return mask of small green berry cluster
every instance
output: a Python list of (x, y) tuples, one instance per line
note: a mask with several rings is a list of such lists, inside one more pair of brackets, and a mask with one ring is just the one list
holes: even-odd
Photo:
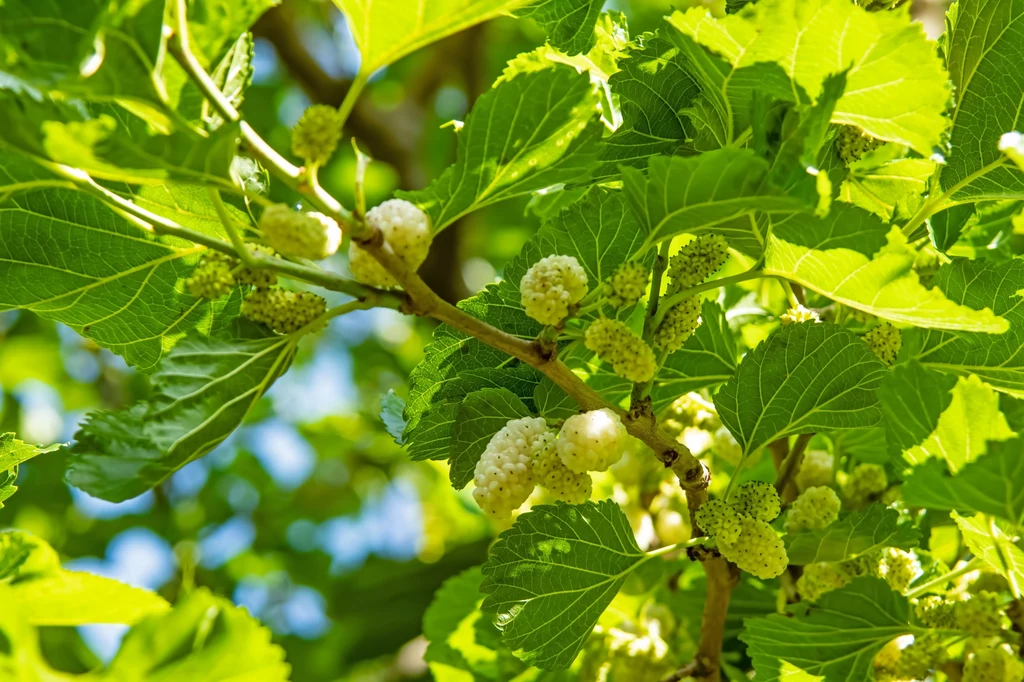
[(825, 593), (844, 587), (855, 577), (868, 576), (883, 578), (893, 590), (903, 593), (921, 569), (914, 555), (895, 548), (886, 548), (877, 552), (840, 562), (820, 562), (806, 565), (797, 583), (797, 591), (804, 600), (815, 602)]
[(805, 452), (796, 476), (795, 481), (799, 490), (804, 491), (811, 487), (826, 486), (831, 486), (833, 482), (834, 456), (828, 452), (821, 450), (809, 450)]
[(610, 365), (614, 373), (633, 382), (646, 382), (653, 378), (657, 370), (657, 362), (653, 350), (623, 322), (608, 318), (598, 318), (590, 324), (586, 330), (584, 340), (586, 348), (597, 354), (600, 359)]
[(326, 311), (326, 302), (324, 298), (310, 292), (296, 292), (274, 287), (254, 290), (247, 296), (241, 305), (241, 314), (248, 319), (264, 324), (276, 332), (290, 334), (303, 329)]
[(841, 505), (841, 501), (832, 488), (823, 486), (814, 486), (806, 489), (796, 498), (787, 513), (784, 528), (787, 533), (797, 532), (803, 530), (818, 530), (827, 527), (837, 519)]
[(884, 142), (871, 137), (856, 127), (847, 125), (841, 128), (835, 142), (837, 152), (841, 160), (848, 165), (858, 160), (871, 151), (881, 146)]
[(695, 515), (695, 520), (704, 531), (715, 539), (720, 553), (743, 570), (763, 579), (774, 578), (786, 570), (788, 559), (783, 542), (769, 524), (780, 513), (781, 501), (773, 486), (765, 482), (749, 482), (739, 487), (731, 503), (718, 500), (710, 500), (701, 505)]
[[(387, 245), (400, 260), (414, 273), (427, 258), (432, 240), (430, 218), (419, 207), (406, 200), (390, 199), (369, 210), (366, 215), (367, 226), (380, 232)], [(399, 285), (396, 279), (365, 249), (353, 240), (349, 248), (349, 268), (358, 281), (371, 286), (392, 287)]]
[(603, 293), (607, 302), (613, 307), (618, 309), (637, 303), (646, 291), (650, 275), (648, 268), (642, 263), (638, 261), (628, 261), (618, 267), (607, 279), (603, 285)]
[(1007, 645), (995, 645), (981, 648), (974, 651), (964, 662), (962, 682), (1024, 682), (1024, 663)]
[(888, 478), (884, 467), (880, 465), (871, 463), (861, 463), (855, 467), (846, 476), (841, 488), (845, 505), (852, 509), (860, 509), (875, 501), (880, 500), (888, 487)]
[(879, 359), (886, 365), (892, 365), (895, 361), (902, 346), (901, 332), (889, 323), (883, 322), (871, 329), (863, 336), (864, 340)]
[(287, 256), (312, 260), (321, 260), (334, 254), (341, 244), (342, 232), (336, 221), (320, 213), (304, 213), (296, 211), (283, 204), (275, 204), (264, 209), (259, 222), (259, 227), (266, 241), (277, 251)]
[(297, 123), (292, 133), (292, 151), (297, 157), (302, 158), (309, 166), (320, 166), (328, 162), (335, 151), (342, 135), (342, 121), (338, 110), (330, 106), (318, 104), (308, 107)]
[[(259, 288), (268, 288), (277, 282), (277, 276), (273, 270), (265, 268), (250, 268), (242, 267), (237, 259), (219, 252), (208, 251), (203, 257), (191, 276), (185, 280), (186, 288), (192, 295), (213, 300), (228, 294), (237, 284), (250, 285)], [(275, 252), (271, 247), (250, 243), (245, 246), (255, 255), (273, 256)]]
[[(667, 274), (670, 281), (664, 297), (669, 298), (703, 282), (723, 265), (728, 257), (728, 244), (724, 238), (716, 234), (703, 234), (683, 246), (670, 260)], [(699, 296), (690, 296), (676, 303), (666, 311), (654, 335), (654, 341), (660, 347), (671, 353), (679, 350), (700, 324), (701, 301)]]

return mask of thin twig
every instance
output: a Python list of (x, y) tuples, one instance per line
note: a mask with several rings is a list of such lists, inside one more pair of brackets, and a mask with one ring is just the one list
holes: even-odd
[(905, 597), (909, 599), (918, 597), (937, 587), (943, 586), (948, 582), (980, 568), (984, 563), (980, 557), (975, 557), (959, 568), (950, 571), (939, 576), (934, 579), (913, 588), (905, 593)]
[(803, 458), (804, 453), (814, 433), (805, 433), (798, 436), (796, 442), (780, 465), (775, 484), (775, 489), (781, 497), (785, 489), (798, 469)]

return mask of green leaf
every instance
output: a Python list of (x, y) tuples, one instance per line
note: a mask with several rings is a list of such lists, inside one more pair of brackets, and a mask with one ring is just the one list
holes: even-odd
[(934, 161), (923, 159), (898, 159), (866, 167), (860, 162), (852, 164), (845, 180), (840, 187), (839, 199), (879, 216), (884, 222), (889, 222), (900, 212), (899, 208), (910, 199), (917, 198), (925, 192), (929, 178), (933, 175), (935, 168)]
[(72, 626), (100, 623), (132, 624), (146, 617), (169, 610), (169, 604), (158, 594), (94, 574), (72, 571), (60, 570), (55, 572), (20, 581), (12, 585), (10, 591), (30, 624), (41, 626)]
[(981, 513), (999, 517), (1019, 526), (1024, 522), (1024, 460), (1019, 439), (1005, 442), (989, 444), (988, 453), (967, 464), (954, 475), (942, 460), (931, 459), (913, 469), (901, 488), (904, 501), (910, 506), (941, 510), (954, 510), (964, 513)]
[(432, 602), (424, 614), (423, 634), (430, 642), (424, 657), (436, 679), (449, 671), (463, 671), (471, 675), (473, 680), (494, 680), (505, 679), (500, 670), (499, 649), (503, 649), (499, 631), (484, 616), (479, 608), (485, 596), (478, 590), (483, 577), (480, 567), (473, 567), (447, 580), (435, 594)]
[(898, 511), (879, 504), (873, 504), (864, 510), (845, 513), (836, 521), (824, 529), (803, 531), (785, 536), (787, 552), (791, 564), (802, 565), (820, 562), (837, 562), (867, 554), (886, 547), (893, 547), (908, 550), (918, 546), (920, 534), (911, 524), (900, 524), (900, 515)]
[(810, 674), (823, 676), (825, 682), (844, 682), (850, 680), (868, 680), (872, 678), (871, 666), (874, 657), (891, 639), (908, 634), (920, 634), (925, 631), (909, 624), (909, 605), (907, 599), (892, 590), (883, 579), (862, 577), (854, 580), (844, 588), (826, 593), (803, 614), (789, 615), (772, 614), (764, 618), (748, 619), (740, 638), (748, 647), (747, 652), (753, 660), (758, 682), (795, 679), (784, 671), (787, 665)]
[(552, 381), (545, 376), (536, 387), (533, 396), (535, 405), (539, 414), (550, 420), (564, 419), (579, 412), (579, 406), (574, 400)]
[(189, 275), (205, 248), (168, 239), (156, 238), (91, 197), (61, 188), (20, 192), (0, 205), (0, 280), (7, 283), (0, 294), (0, 311), (23, 307), (43, 317), (62, 322), (98, 344), (118, 354), (142, 371), (151, 370), (178, 339), (189, 332), (208, 333), (219, 325), (229, 305), (237, 306), (238, 301), (197, 299), (184, 291), (183, 279)]
[(0, 532), (0, 581), (7, 583), (15, 583), (22, 580), (30, 579), (35, 576), (52, 574), (60, 570), (60, 560), (58, 555), (49, 544), (28, 532), (17, 530)]
[(756, 211), (789, 214), (805, 210), (804, 204), (798, 200), (784, 195), (767, 181), (769, 164), (747, 149), (726, 148), (692, 157), (653, 157), (646, 175), (635, 169), (623, 168), (624, 189), (647, 234), (647, 243), (653, 244), (683, 233), (698, 235), (710, 231), (722, 233), (733, 248), (749, 253), (760, 253), (764, 243), (764, 237), (751, 218), (744, 224), (724, 226), (734, 219), (750, 216)]
[(595, 42), (594, 28), (605, 0), (540, 0), (516, 13), (518, 17), (534, 19), (548, 34), (548, 44), (570, 55), (574, 55), (586, 52), (592, 48)]
[(0, 508), (4, 508), (2, 503), (8, 499), (16, 492), (17, 488), (14, 484), (17, 478), (19, 465), (39, 455), (53, 452), (59, 449), (60, 445), (53, 445), (45, 448), (31, 445), (16, 439), (14, 433), (1, 433), (0, 438), (0, 477), (3, 481), (0, 485)]
[(940, 177), (942, 187), (957, 201), (974, 201), (984, 199), (1024, 198), (1024, 176), (998, 149), (999, 139), (1003, 134), (1019, 128), (1020, 101), (1024, 94), (1024, 76), (1016, 66), (1020, 60), (1020, 46), (1024, 41), (1024, 0), (1005, 0), (998, 2), (983, 0), (961, 0), (951, 8), (947, 18), (946, 57), (955, 95), (950, 142), (951, 151)]
[(380, 416), (387, 432), (395, 441), (399, 445), (403, 445), (405, 442), (403, 434), (406, 428), (407, 424), (403, 415), (406, 405), (405, 400), (396, 394), (393, 389), (389, 389), (388, 393), (382, 399)]
[(531, 415), (530, 411), (518, 396), (506, 389), (487, 388), (466, 395), (458, 411), (453, 436), (449, 475), (454, 488), (461, 489), (472, 479), (477, 462), (492, 437), (511, 420)]
[(345, 13), (350, 30), (362, 56), (360, 72), (367, 77), (383, 66), (393, 63), (407, 54), (447, 36), (529, 4), (530, 0), (399, 0), (334, 0), (339, 8)]
[(587, 73), (577, 73), (573, 67), (556, 64), (542, 70), (521, 74), (499, 83), (478, 98), (458, 135), (457, 161), (423, 190), (398, 193), (404, 198), (415, 203), (429, 214), (433, 231), (440, 231), (464, 215), (488, 205), (559, 184), (580, 180), (588, 176), (599, 151), (603, 125), (600, 120), (598, 92)]
[(979, 513), (971, 517), (963, 517), (953, 510), (950, 514), (960, 529), (965, 543), (972, 553), (983, 560), (990, 567), (1005, 577), (1010, 582), (1014, 593), (1020, 593), (1020, 589), (1024, 584), (1024, 552), (1015, 543), (1014, 538), (1010, 537), (998, 526), (992, 518)]
[(156, 77), (157, 65), (162, 56), (165, 0), (143, 0), (117, 5), (101, 0), (82, 0), (71, 2), (37, 2), (33, 0), (6, 0), (0, 7), (0, 48), (5, 54), (5, 71), (45, 91), (54, 90), (71, 97), (102, 100), (117, 98), (159, 107), (166, 103), (166, 92), (161, 81)]
[(625, 515), (614, 501), (606, 500), (599, 503), (542, 505), (519, 517), (511, 529), (501, 534), (483, 568), (485, 579), (480, 588), (487, 596), (482, 607), (485, 612), (496, 614), (505, 644), (523, 661), (546, 670), (564, 670), (572, 663), (602, 613), (634, 570), (649, 557), (637, 545)]
[(859, 126), (873, 137), (906, 145), (927, 158), (940, 144), (948, 123), (944, 116), (950, 95), (945, 71), (935, 49), (919, 24), (912, 22), (908, 8), (885, 12), (869, 12), (844, 0), (769, 0), (752, 4), (738, 14), (714, 20), (703, 7), (675, 13), (669, 20), (673, 27), (723, 58), (737, 69), (763, 62), (774, 62), (814, 100), (818, 99), (825, 77), (848, 68), (847, 86), (832, 115), (832, 122)]
[(781, 327), (745, 356), (739, 365), (736, 374), (713, 398), (723, 423), (743, 447), (744, 455), (749, 455), (770, 442), (789, 435), (872, 426), (881, 419), (875, 390), (885, 371), (884, 366), (858, 337), (831, 323), (803, 323)]
[(604, 143), (601, 160), (608, 166), (597, 174), (618, 173), (618, 165), (644, 167), (651, 156), (671, 152), (682, 144), (690, 127), (685, 111), (699, 94), (700, 89), (689, 73), (687, 62), (677, 47), (662, 39), (652, 38), (630, 53), (628, 58), (619, 62), (620, 71), (611, 76), (607, 84), (619, 98), (622, 124)]
[(952, 400), (952, 391), (957, 382), (954, 377), (929, 370), (916, 361), (895, 366), (881, 382), (878, 391), (890, 460), (902, 464), (904, 452), (910, 451), (922, 443), (937, 430), (941, 416), (949, 407)]
[[(985, 258), (1000, 262), (1013, 258), (1012, 236), (1015, 231), (1015, 221), (1019, 220), (1021, 208), (1024, 204), (1020, 199), (996, 202), (983, 202), (971, 205), (957, 205), (934, 216), (929, 222), (933, 235), (938, 235), (935, 224), (937, 219), (945, 213), (954, 212), (961, 206), (967, 206), (974, 209), (973, 214), (968, 217), (959, 241), (947, 252), (951, 255), (976, 259)], [(939, 221), (940, 227), (942, 223), (941, 217)]]
[(222, 682), (226, 680), (243, 679), (247, 682), (287, 682), (290, 668), (284, 661), (284, 651), (271, 641), (271, 633), (248, 614), (244, 608), (235, 606), (225, 599), (213, 596), (207, 589), (198, 589), (185, 595), (171, 611), (147, 618), (129, 631), (107, 672), (111, 679), (143, 679), (147, 682), (171, 682), (179, 679), (194, 682)]
[(188, 9), (188, 19), (190, 35), (190, 46), (205, 66), (211, 64), (233, 49), (233, 45), (245, 39), (243, 35), (266, 11), (278, 4), (281, 0), (191, 0)]
[(76, 435), (68, 467), (67, 478), (70, 483), (101, 499), (120, 501), (134, 497), (157, 485), (188, 463), (206, 454), (223, 441), (241, 422), (251, 408), (278, 377), (286, 371), (294, 355), (299, 336), (272, 336), (265, 328), (247, 323), (216, 337), (188, 337), (176, 345), (152, 375), (153, 393), (151, 398), (116, 412), (99, 411), (91, 414)]
[(1007, 323), (987, 308), (975, 309), (947, 297), (941, 289), (922, 286), (913, 267), (916, 254), (896, 227), (891, 230), (875, 216), (854, 206), (836, 203), (827, 217), (821, 219), (806, 213), (789, 216), (776, 222), (769, 237), (764, 269), (766, 273), (782, 276), (843, 304), (893, 322), (931, 328), (999, 333), (1007, 330)]
[(969, 220), (975, 215), (975, 206), (971, 204), (959, 204), (939, 212), (931, 217), (928, 222), (929, 232), (936, 249), (946, 253), (959, 239), (961, 234), (968, 224)]
[(1024, 261), (1016, 259), (1003, 263), (954, 259), (952, 263), (939, 269), (934, 284), (950, 301), (977, 309), (988, 307), (996, 315), (1003, 317), (1009, 324), (1009, 331), (999, 335), (970, 332), (954, 333), (923, 329), (917, 338), (907, 338), (916, 349), (914, 356), (925, 366), (938, 370), (963, 375), (974, 374), (997, 390), (1019, 397), (1024, 397), (1024, 320), (1024, 308), (1018, 292), (1024, 288)]
[(656, 413), (668, 406), (672, 401), (689, 392), (718, 385), (730, 379), (735, 373), (737, 365), (737, 348), (724, 311), (716, 302), (706, 300), (702, 302), (701, 324), (680, 350), (670, 355), (655, 379), (651, 392), (654, 409)]

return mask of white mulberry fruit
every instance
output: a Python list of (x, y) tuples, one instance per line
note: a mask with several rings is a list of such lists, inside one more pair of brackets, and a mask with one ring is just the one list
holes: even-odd
[(337, 147), (342, 135), (342, 121), (338, 110), (330, 106), (317, 104), (307, 108), (297, 123), (292, 133), (292, 151), (297, 157), (302, 158), (308, 165), (321, 166), (329, 161)]
[[(367, 225), (380, 231), (385, 241), (398, 258), (402, 260), (411, 271), (416, 271), (427, 257), (432, 239), (429, 217), (411, 202), (399, 199), (390, 199), (368, 211), (366, 215)], [(353, 241), (349, 250), (349, 267), (356, 279), (367, 285), (383, 287), (397, 286), (397, 282), (376, 260), (372, 255)]]
[(901, 332), (892, 325), (886, 322), (875, 326), (862, 337), (875, 355), (886, 365), (892, 365), (896, 360), (902, 345)]
[(863, 463), (856, 466), (850, 473), (842, 486), (844, 500), (847, 506), (856, 509), (861, 508), (880, 497), (888, 487), (888, 479), (884, 468), (880, 465), (869, 463)]
[(914, 642), (902, 650), (894, 672), (898, 679), (922, 680), (928, 677), (929, 673), (947, 660), (948, 654), (944, 636), (936, 633), (926, 633), (915, 638)]
[(975, 651), (972, 656), (965, 661), (963, 672), (962, 682), (1024, 682), (1024, 663), (1004, 646), (982, 648)]
[(528, 499), (535, 487), (533, 464), (533, 452), (536, 442), (548, 432), (546, 421), (540, 417), (527, 417), (510, 421), (491, 438), (477, 463), (475, 470), (473, 497), (482, 510), (496, 518), (506, 519)]
[(820, 450), (808, 450), (804, 455), (795, 478), (798, 489), (802, 491), (811, 487), (822, 486), (831, 486), (833, 479), (834, 458), (830, 453)]
[(551, 255), (543, 258), (529, 268), (520, 280), (521, 303), (527, 315), (543, 324), (553, 326), (560, 324), (568, 317), (571, 308), (577, 304), (586, 296), (588, 279), (586, 272), (574, 256)]
[(266, 325), (276, 332), (287, 334), (294, 333), (307, 326), (326, 311), (326, 300), (317, 295), (309, 292), (294, 292), (278, 288), (256, 289), (243, 300), (240, 312), (244, 317)]
[(812, 602), (817, 601), (823, 594), (843, 587), (848, 584), (853, 576), (846, 570), (842, 564), (825, 562), (820, 562), (804, 566), (802, 574), (797, 582), (797, 591), (803, 599)]
[(741, 528), (738, 539), (733, 543), (723, 542), (719, 537), (718, 548), (722, 555), (734, 563), (741, 569), (761, 579), (775, 578), (786, 570), (788, 563), (788, 557), (782, 540), (766, 522), (747, 516), (741, 516)]
[(592, 480), (589, 474), (574, 472), (564, 465), (556, 450), (556, 433), (549, 431), (536, 438), (533, 450), (533, 465), (534, 479), (551, 494), (552, 498), (576, 505), (585, 503), (592, 496)]
[(820, 486), (809, 488), (799, 495), (789, 509), (784, 526), (786, 532), (791, 533), (806, 529), (815, 530), (825, 528), (836, 520), (841, 506), (841, 501), (831, 488)]
[(956, 603), (931, 594), (918, 600), (914, 607), (916, 616), (921, 623), (927, 627), (938, 629), (956, 629)]
[(570, 416), (562, 426), (556, 444), (558, 454), (565, 466), (576, 473), (584, 473), (590, 471), (603, 471), (620, 459), (627, 443), (628, 434), (618, 414), (607, 408)]
[(599, 318), (590, 324), (585, 333), (585, 346), (597, 355), (603, 361), (611, 365), (612, 371), (617, 375), (637, 383), (645, 382), (652, 379), (657, 369), (657, 361), (651, 348), (625, 324), (617, 320), (606, 318)]
[(283, 204), (276, 204), (266, 208), (261, 216), (259, 226), (268, 244), (279, 253), (289, 256), (314, 260), (321, 260), (334, 254), (340, 245), (342, 238), (341, 229), (334, 220), (320, 213), (303, 213), (295, 211)]
[(730, 502), (738, 512), (757, 520), (765, 522), (770, 522), (780, 514), (781, 502), (777, 492), (771, 483), (760, 481), (752, 481), (742, 484), (738, 489)]
[(236, 284), (236, 280), (232, 272), (233, 268), (229, 258), (204, 257), (191, 275), (185, 281), (186, 288), (193, 296), (213, 300), (228, 294)]
[(609, 304), (616, 308), (620, 308), (637, 303), (646, 291), (650, 274), (648, 268), (640, 261), (629, 261), (619, 266), (606, 281), (604, 287), (605, 296)]
[(705, 281), (707, 277), (720, 269), (728, 257), (728, 242), (719, 234), (702, 234), (680, 248), (678, 252), (670, 258), (668, 272), (670, 283), (668, 290), (669, 295), (698, 285)]
[(1002, 608), (999, 595), (991, 592), (980, 592), (969, 599), (955, 603), (954, 614), (957, 628), (964, 630), (976, 637), (988, 637), (1000, 634), (1003, 628)]

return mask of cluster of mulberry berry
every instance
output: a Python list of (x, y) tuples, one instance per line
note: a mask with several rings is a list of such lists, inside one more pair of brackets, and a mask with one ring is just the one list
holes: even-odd
[(331, 158), (342, 136), (342, 121), (338, 110), (330, 106), (318, 104), (308, 107), (297, 123), (292, 133), (292, 152), (311, 166), (321, 166)]
[(548, 431), (545, 419), (528, 417), (510, 421), (489, 441), (475, 468), (473, 497), (482, 510), (497, 518), (507, 518), (526, 501), (535, 488), (533, 457), (535, 445)]
[(585, 473), (589, 471), (605, 471), (621, 457), (629, 436), (618, 414), (609, 409), (605, 408), (571, 416), (564, 422), (556, 442), (557, 453), (565, 467), (576, 473)]
[(808, 450), (804, 455), (795, 479), (798, 489), (802, 491), (811, 487), (824, 486), (830, 486), (833, 481), (834, 458), (830, 453), (820, 450)]
[(1024, 682), (1024, 663), (1004, 645), (985, 647), (975, 651), (964, 662), (962, 682)]
[(603, 286), (603, 293), (608, 303), (615, 308), (620, 308), (637, 303), (646, 291), (649, 278), (648, 268), (642, 263), (638, 261), (629, 261), (619, 266), (606, 281)]
[(955, 602), (954, 615), (957, 628), (968, 632), (975, 637), (988, 637), (999, 635), (1003, 629), (1002, 605), (998, 594), (990, 592), (981, 592), (966, 600)]
[(276, 332), (287, 334), (294, 333), (307, 326), (326, 311), (326, 302), (324, 298), (309, 292), (296, 292), (274, 287), (275, 288), (258, 289), (249, 294), (242, 303), (241, 313), (244, 317), (266, 325)]
[(623, 322), (608, 318), (599, 318), (590, 324), (585, 333), (585, 346), (597, 355), (603, 361), (611, 365), (612, 371), (617, 375), (634, 382), (642, 383), (652, 379), (657, 370), (657, 361), (651, 348)]
[(956, 603), (934, 595), (920, 598), (914, 606), (916, 618), (925, 626), (936, 629), (956, 629)]
[(835, 142), (837, 152), (841, 160), (848, 165), (860, 159), (866, 154), (882, 145), (883, 141), (874, 139), (855, 126), (843, 126), (840, 130)]
[[(368, 211), (366, 215), (366, 222), (369, 227), (380, 231), (385, 241), (398, 258), (412, 271), (416, 271), (427, 257), (432, 239), (429, 217), (413, 203), (399, 199), (390, 199)], [(397, 282), (376, 260), (372, 255), (353, 241), (349, 250), (349, 267), (356, 279), (367, 285), (382, 287), (397, 287)]]
[(644, 682), (661, 679), (671, 671), (668, 645), (657, 628), (651, 628), (641, 635), (616, 628), (605, 628), (599, 625), (589, 639), (581, 667), (576, 677), (581, 682)]
[(837, 519), (841, 505), (839, 498), (831, 488), (822, 486), (808, 488), (798, 496), (791, 506), (787, 514), (784, 526), (786, 532), (791, 533), (803, 530), (818, 530), (826, 527)]
[(574, 256), (552, 255), (542, 259), (529, 268), (520, 281), (521, 303), (527, 315), (543, 324), (553, 326), (561, 324), (569, 315), (571, 310), (584, 298), (588, 290), (588, 278), (586, 272)]
[(844, 501), (847, 507), (854, 509), (859, 509), (880, 498), (888, 487), (888, 478), (883, 466), (870, 463), (863, 463), (856, 466), (848, 475), (842, 486), (842, 490)]
[(778, 515), (781, 503), (773, 486), (763, 482), (752, 482), (740, 486), (731, 504), (718, 500), (708, 500), (695, 513), (695, 519), (702, 529), (716, 540), (719, 552), (743, 570), (763, 579), (774, 578), (786, 570), (788, 559), (783, 542), (768, 523)]
[(535, 481), (547, 490), (553, 499), (565, 501), (570, 504), (581, 504), (590, 499), (593, 487), (591, 476), (585, 472), (581, 473), (569, 469), (563, 462), (557, 451), (556, 444), (556, 434), (550, 431), (535, 439), (533, 453), (534, 460), (533, 469)]
[(913, 642), (901, 651), (893, 671), (896, 679), (903, 680), (922, 680), (927, 678), (930, 672), (948, 660), (948, 648), (944, 636), (937, 633), (926, 633), (915, 638)]
[(284, 204), (276, 204), (266, 208), (261, 215), (259, 226), (267, 242), (277, 251), (288, 256), (313, 260), (321, 260), (334, 254), (341, 244), (342, 234), (340, 227), (334, 220), (320, 213), (303, 213), (293, 210)]
[[(227, 294), (238, 284), (251, 285), (260, 288), (266, 288), (276, 283), (277, 279), (276, 273), (268, 268), (252, 268), (242, 267), (237, 259), (217, 251), (208, 251), (203, 257), (191, 276), (185, 280), (186, 287), (192, 295), (213, 300)], [(245, 245), (253, 254), (270, 256), (275, 254), (272, 248), (257, 244), (249, 244)]]
[(902, 345), (901, 332), (889, 323), (883, 322), (871, 329), (863, 336), (864, 340), (879, 359), (886, 365), (892, 365), (896, 360)]
[(841, 562), (824, 562), (806, 565), (797, 583), (797, 589), (802, 598), (809, 601), (816, 601), (822, 594), (845, 586), (854, 578), (860, 576), (870, 576), (883, 578), (893, 590), (903, 593), (921, 569), (912, 555), (895, 548), (887, 548), (878, 552)]
[[(668, 271), (669, 283), (665, 296), (669, 297), (701, 283), (720, 268), (728, 257), (728, 244), (724, 238), (715, 234), (703, 234), (683, 246), (670, 260)], [(701, 304), (698, 295), (683, 299), (665, 312), (654, 337), (655, 343), (660, 347), (670, 352), (678, 351), (699, 325)]]
[(684, 429), (693, 427), (713, 432), (722, 426), (714, 404), (706, 400), (697, 393), (688, 393), (676, 399), (669, 407), (661, 423), (664, 429), (671, 434), (678, 436)]
[(782, 325), (797, 324), (807, 322), (815, 323), (820, 322), (820, 315), (815, 311), (807, 308), (800, 303), (796, 307), (788, 309), (780, 318)]

